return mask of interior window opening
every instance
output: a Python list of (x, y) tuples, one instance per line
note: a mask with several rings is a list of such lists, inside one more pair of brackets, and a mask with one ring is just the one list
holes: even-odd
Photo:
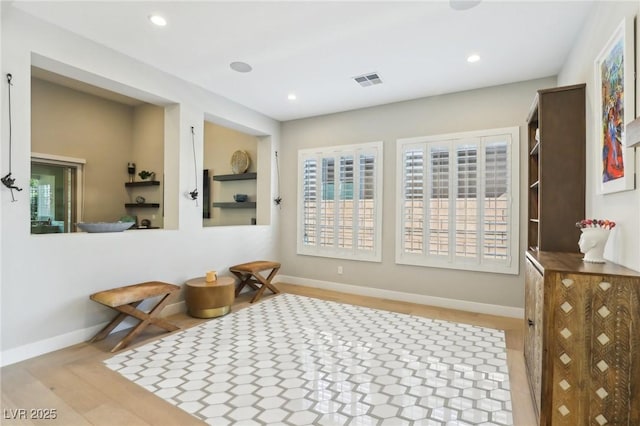
[(31, 230), (31, 234), (71, 233), (76, 231), (76, 224), (82, 216), (83, 183), (82, 178), (85, 161), (81, 159), (75, 159), (68, 161), (59, 161), (47, 159), (40, 157), (32, 157), (30, 183), (29, 187)]

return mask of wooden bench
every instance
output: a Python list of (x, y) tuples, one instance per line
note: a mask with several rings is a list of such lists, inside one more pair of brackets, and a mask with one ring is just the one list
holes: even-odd
[[(240, 283), (236, 290), (236, 297), (247, 284), (254, 290), (258, 290), (252, 299), (250, 303), (256, 302), (262, 295), (267, 287), (275, 294), (281, 293), (271, 282), (282, 265), (278, 262), (264, 261), (255, 261), (253, 262), (236, 265), (229, 268), (230, 271), (240, 279)], [(259, 272), (272, 270), (265, 279)]]
[[(180, 287), (176, 285), (155, 281), (116, 288), (92, 294), (90, 299), (120, 312), (116, 317), (91, 339), (92, 343), (103, 339), (119, 324), (129, 315), (141, 321), (126, 336), (110, 350), (114, 352), (125, 347), (149, 325), (155, 325), (168, 331), (174, 331), (180, 328), (166, 321), (158, 316), (173, 294), (179, 293)], [(147, 313), (136, 308), (143, 300), (157, 296), (162, 296), (161, 300)]]

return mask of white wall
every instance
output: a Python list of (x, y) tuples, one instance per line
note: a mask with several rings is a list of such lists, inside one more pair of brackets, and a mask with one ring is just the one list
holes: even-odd
[[(614, 220), (617, 224), (609, 239), (604, 256), (610, 260), (636, 270), (640, 270), (640, 189), (604, 195), (599, 190), (601, 175), (601, 148), (596, 136), (596, 94), (594, 61), (624, 17), (640, 16), (640, 2), (597, 2), (558, 77), (558, 84), (562, 85), (587, 82), (587, 91), (586, 115), (587, 121), (587, 137), (586, 216)], [(636, 79), (640, 71), (640, 37), (636, 31)], [(640, 112), (640, 85), (636, 81), (636, 117)], [(636, 151), (635, 160), (636, 176), (640, 171), (640, 156)], [(624, 159), (628, 164), (633, 163), (633, 159)]]
[[(229, 265), (260, 258), (279, 260), (277, 250), (278, 211), (268, 202), (262, 207), (265, 226), (223, 227), (202, 228), (201, 207), (184, 195), (194, 187), (193, 157), (190, 126), (195, 126), (197, 163), (202, 168), (202, 124), (206, 115), (265, 136), (259, 151), (265, 160), (260, 164), (268, 194), (263, 195), (264, 201), (272, 198), (275, 168), (272, 160), (279, 145), (279, 123), (242, 106), (89, 41), (25, 15), (2, 2), (2, 75), (13, 73), (12, 105), (13, 113), (13, 170), (19, 186), (28, 187), (30, 146), (30, 70), (33, 53), (40, 66), (100, 86), (149, 101), (166, 103), (165, 128), (165, 226), (172, 229), (100, 234), (30, 235), (28, 191), (17, 193), (18, 201), (12, 204), (9, 191), (3, 188), (0, 192), (1, 242), (1, 335), (2, 363), (6, 364), (87, 339), (101, 323), (112, 317), (112, 312), (89, 300), (89, 294), (105, 289), (150, 280), (159, 280), (179, 284), (210, 269), (215, 269), (225, 274)], [(8, 155), (6, 85), (4, 80), (0, 90), (2, 102), (2, 174), (6, 173)]]
[[(395, 265), (396, 139), (401, 138), (516, 126), (520, 126), (520, 146), (527, 146), (525, 126), (528, 112), (537, 90), (555, 86), (555, 78), (549, 78), (465, 92), (432, 97), (283, 123), (282, 136), (281, 175), (283, 204), (282, 211), (281, 241), (282, 275), (298, 277), (325, 282), (352, 285), (354, 290), (371, 289), (376, 294), (394, 296), (384, 291), (390, 291), (470, 302), (463, 307), (474, 310), (473, 303), (522, 308), (524, 299), (523, 268), (518, 276), (399, 265)], [(381, 263), (364, 262), (296, 255), (296, 226), (297, 150), (306, 148), (366, 142), (384, 140), (383, 250)], [(526, 222), (526, 149), (521, 149), (520, 204), (521, 223)], [(526, 228), (520, 227), (520, 249), (515, 252), (516, 259), (522, 267)], [(337, 266), (343, 266), (343, 275), (338, 275)]]

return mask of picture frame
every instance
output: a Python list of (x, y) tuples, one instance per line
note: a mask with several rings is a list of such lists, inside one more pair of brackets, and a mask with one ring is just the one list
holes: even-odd
[(627, 147), (625, 130), (626, 124), (635, 118), (634, 47), (634, 19), (627, 17), (621, 22), (594, 61), (595, 75), (595, 135), (598, 147), (596, 164), (601, 164), (599, 177), (601, 193), (605, 194), (634, 189), (634, 149)]

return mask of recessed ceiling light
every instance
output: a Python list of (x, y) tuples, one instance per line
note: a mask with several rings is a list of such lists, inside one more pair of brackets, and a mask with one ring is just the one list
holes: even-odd
[(470, 63), (474, 63), (479, 61), (480, 60), (480, 56), (477, 54), (473, 54), (467, 57), (467, 61)]
[(149, 16), (149, 20), (154, 24), (158, 26), (166, 26), (167, 24), (167, 22), (165, 18), (159, 15), (154, 14)]
[(295, 93), (292, 93), (288, 94), (288, 100), (291, 100), (292, 101), (297, 99), (297, 97)]
[(230, 63), (230, 68), (237, 72), (246, 73), (252, 71), (252, 67), (248, 64), (244, 62), (237, 61), (235, 62)]

